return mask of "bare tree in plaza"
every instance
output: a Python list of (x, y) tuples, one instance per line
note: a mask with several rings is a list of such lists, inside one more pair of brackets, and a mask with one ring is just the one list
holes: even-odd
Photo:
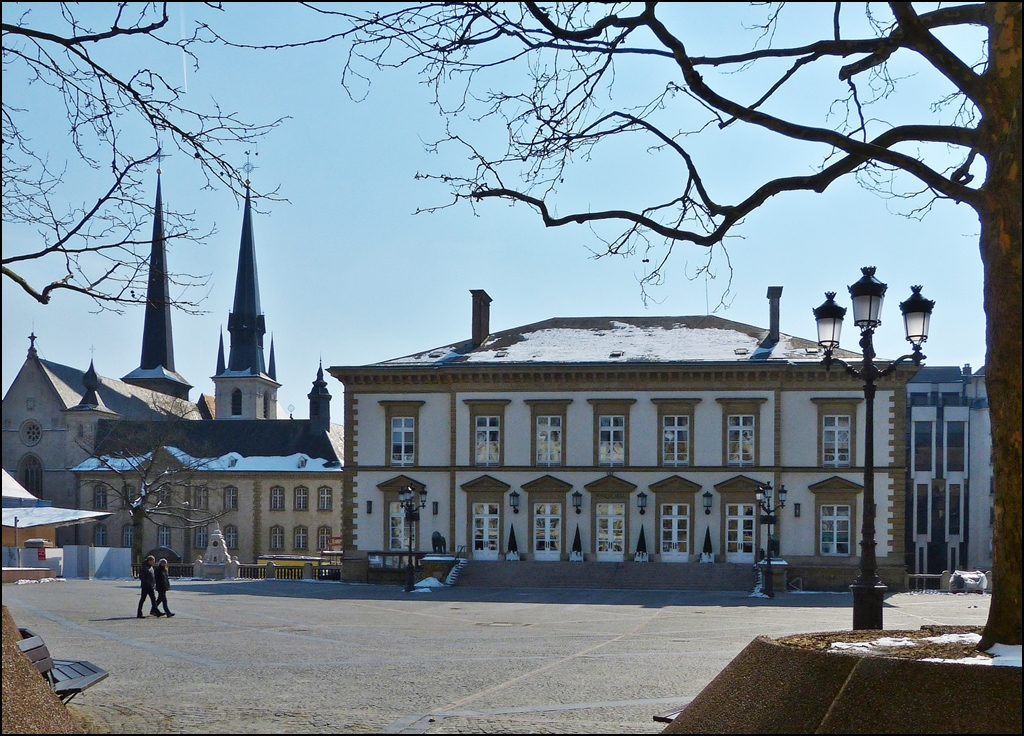
[(132, 526), (132, 560), (139, 563), (144, 555), (145, 524), (147, 520), (158, 526), (188, 530), (206, 526), (224, 515), (223, 505), (210, 503), (211, 490), (203, 479), (203, 473), (212, 469), (210, 458), (196, 456), (182, 449), (188, 447), (195, 454), (194, 441), (190, 441), (190, 420), (182, 419), (162, 422), (102, 422), (96, 438), (96, 448), (79, 473), (84, 486), (104, 489), (108, 498), (117, 500), (111, 507), (128, 513)]
[[(680, 243), (712, 248), (736, 231), (744, 219), (774, 197), (796, 192), (822, 192), (848, 176), (889, 199), (911, 216), (924, 214), (939, 199), (971, 206), (978, 216), (987, 324), (986, 382), (991, 405), (995, 482), (994, 590), (990, 615), (980, 647), (1021, 643), (1021, 3), (941, 4), (869, 3), (866, 10), (837, 2), (823, 19), (820, 6), (764, 4), (766, 16), (753, 42), (713, 36), (687, 12), (694, 4), (624, 3), (453, 3), (358, 8), (309, 6), (332, 31), (317, 39), (259, 47), (276, 48), (343, 40), (342, 80), (357, 98), (365, 93), (374, 70), (417, 66), (449, 128), (444, 143), (462, 147), (469, 163), (466, 169), (424, 176), (446, 183), (454, 198), (442, 206), (496, 199), (532, 207), (547, 227), (586, 224), (603, 240), (603, 253), (645, 256), (644, 286), (660, 282), (665, 264)], [(734, 179), (702, 163), (713, 146), (729, 147), (732, 131), (743, 126), (793, 152), (803, 146), (817, 168), (804, 174), (775, 170), (746, 188), (754, 162), (733, 156)], [(616, 186), (588, 191), (588, 165), (610, 150), (634, 162), (639, 172), (649, 160), (661, 167), (630, 180), (632, 166), (620, 164)], [(789, 31), (805, 39), (788, 46), (774, 43)], [(716, 4), (705, 12), (724, 13), (732, 6)], [(936, 89), (944, 90), (939, 99), (919, 100)], [(663, 195), (647, 195), (661, 183)]]
[[(179, 38), (169, 24), (168, 3), (4, 3), (2, 31), (3, 67), (3, 222), (5, 230), (2, 261), (3, 279), (44, 305), (62, 290), (87, 295), (99, 309), (121, 310), (127, 304), (144, 303), (154, 199), (152, 173), (165, 153), (176, 151), (199, 166), (209, 188), (219, 184), (241, 191), (238, 173), (224, 157), (225, 145), (250, 143), (279, 123), (256, 125), (240, 120), (235, 114), (184, 96), (183, 83), (168, 78), (159, 63), (177, 60), (174, 53), (196, 66), (195, 36)], [(199, 231), (190, 212), (166, 209), (167, 241), (201, 241), (213, 233)], [(179, 308), (194, 312), (198, 301), (188, 288), (206, 285), (205, 274), (172, 274)], [(50, 149), (39, 137), (42, 121), (63, 120), (67, 136)]]

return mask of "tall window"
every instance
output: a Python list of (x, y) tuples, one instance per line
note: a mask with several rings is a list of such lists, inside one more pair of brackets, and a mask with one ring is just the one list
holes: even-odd
[(727, 463), (731, 466), (754, 466), (755, 448), (755, 415), (743, 414), (741, 415), (728, 415), (727, 420)]
[(238, 510), (238, 488), (231, 486), (229, 486), (224, 488), (224, 510)]
[(924, 535), (928, 533), (928, 508), (929, 488), (928, 484), (918, 484), (916, 488), (916, 533), (920, 535)]
[(278, 486), (270, 488), (270, 510), (284, 510), (285, 489)]
[(497, 466), (500, 462), (500, 416), (489, 416), (477, 415), (475, 419), (475, 437), (474, 446), (475, 452), (474, 461), (477, 466)]
[(293, 548), (296, 550), (304, 550), (308, 549), (308, 531), (307, 527), (299, 525), (294, 528), (293, 537)]
[(329, 526), (320, 526), (317, 531), (317, 542), (318, 550), (330, 550), (332, 543), (332, 528)]
[(331, 511), (333, 508), (333, 492), (332, 488), (325, 486), (319, 488), (318, 493), (318, 510), (323, 511)]
[(689, 555), (689, 504), (663, 504), (661, 508), (662, 512), (661, 519), (661, 540), (660, 551), (663, 556)]
[(948, 520), (948, 535), (961, 535), (961, 484), (950, 484), (948, 496), (949, 509)]
[(270, 418), (270, 395), (268, 391), (263, 394), (263, 418)]
[(170, 548), (171, 544), (171, 528), (162, 524), (158, 529), (157, 537), (158, 541), (158, 546), (163, 547)]
[(625, 464), (625, 430), (626, 420), (624, 415), (601, 415), (597, 418), (599, 423), (598, 438), (598, 465), (605, 466), (620, 466)]
[(537, 415), (536, 420), (536, 464), (540, 466), (560, 466), (562, 462), (562, 415)]
[(946, 470), (954, 472), (962, 472), (965, 468), (965, 421), (951, 421), (946, 423)]
[(208, 530), (206, 526), (198, 526), (193, 530), (194, 546), (197, 549), (205, 549), (208, 545)]
[(662, 420), (662, 464), (671, 467), (687, 466), (690, 462), (690, 417), (686, 415), (663, 415)]
[(194, 504), (193, 508), (197, 510), (209, 510), (209, 492), (207, 488), (202, 487), (200, 488), (195, 488), (193, 494)]
[(97, 484), (93, 490), (93, 508), (97, 510), (104, 510), (108, 508), (108, 499), (107, 488), (105, 485)]
[(122, 527), (121, 538), (121, 546), (124, 548), (130, 548), (133, 546), (134, 536), (134, 528), (132, 524), (126, 524)]
[(822, 555), (839, 556), (848, 556), (850, 552), (850, 530), (851, 507), (847, 505), (822, 505), (820, 511), (820, 547)]
[(309, 493), (307, 488), (303, 487), (296, 487), (294, 490), (294, 510), (299, 511), (307, 511), (309, 507)]
[(415, 433), (416, 417), (403, 416), (391, 418), (391, 453), (390, 460), (392, 466), (413, 466), (415, 461)]
[(21, 485), (29, 492), (38, 497), (42, 496), (43, 484), (43, 467), (41, 461), (35, 455), (29, 455), (22, 460), (19, 475), (21, 481)]
[(93, 543), (95, 547), (103, 547), (107, 546), (107, 529), (105, 524), (99, 523), (94, 526), (94, 541)]
[(408, 545), (407, 526), (405, 522), (405, 515), (400, 503), (396, 501), (389, 503), (389, 537), (388, 548), (391, 550), (398, 550), (405, 549)]
[(851, 463), (851, 417), (847, 415), (823, 415), (822, 420), (822, 466), (827, 467), (849, 467)]
[(283, 550), (284, 546), (284, 528), (279, 525), (273, 525), (269, 531), (269, 548), (276, 551)]
[(225, 526), (223, 535), (224, 537), (224, 543), (227, 549), (232, 550), (237, 550), (238, 546), (238, 527), (230, 524)]
[(231, 416), (242, 416), (242, 391), (236, 387), (231, 394)]
[(914, 421), (914, 471), (931, 471), (933, 466), (932, 463), (932, 422), (928, 421)]

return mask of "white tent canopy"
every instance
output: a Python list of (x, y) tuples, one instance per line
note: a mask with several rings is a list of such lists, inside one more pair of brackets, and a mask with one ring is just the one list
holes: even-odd
[(2, 494), (3, 498), (15, 498), (23, 500), (37, 500), (35, 496), (28, 491), (4, 469), (3, 471), (2, 490)]
[(81, 523), (96, 520), (110, 515), (110, 513), (59, 508), (55, 507), (27, 507), (23, 508), (2, 508), (2, 523), (4, 527), (23, 529), (42, 526), (62, 526)]

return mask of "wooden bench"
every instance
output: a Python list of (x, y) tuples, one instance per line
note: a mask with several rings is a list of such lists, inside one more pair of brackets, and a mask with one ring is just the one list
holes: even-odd
[(23, 638), (18, 643), (19, 649), (25, 654), (36, 669), (49, 683), (62, 702), (67, 703), (76, 695), (108, 677), (108, 672), (87, 661), (56, 660), (52, 658), (42, 638), (27, 629), (19, 629)]

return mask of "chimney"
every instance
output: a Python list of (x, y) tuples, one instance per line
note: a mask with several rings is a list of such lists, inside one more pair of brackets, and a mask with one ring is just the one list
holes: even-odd
[(972, 373), (972, 369), (970, 364), (964, 364), (963, 371), (963, 376), (967, 378), (971, 377)]
[(770, 312), (768, 341), (772, 343), (778, 343), (780, 335), (780, 302), (783, 286), (770, 286), (767, 291), (767, 297), (770, 303)]
[(472, 344), (473, 348), (481, 346), (486, 340), (490, 333), (489, 326), (489, 305), (492, 300), (485, 290), (471, 290), (473, 308), (472, 317)]

